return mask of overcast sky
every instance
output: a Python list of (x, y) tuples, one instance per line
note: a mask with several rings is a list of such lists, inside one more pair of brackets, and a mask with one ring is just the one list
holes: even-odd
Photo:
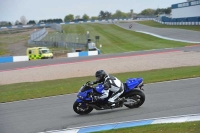
[(159, 7), (160, 8), (164, 8), (171, 7), (172, 4), (181, 3), (187, 1), (185, 0), (165, 0), (167, 1), (161, 0), (0, 0), (0, 21), (8, 21), (15, 22), (16, 20), (20, 20), (20, 17), (24, 15), (27, 19), (28, 20), (33, 20), (50, 19), (59, 18), (64, 19), (65, 16), (69, 14), (73, 14), (75, 16), (79, 15), (82, 17), (84, 13), (90, 16), (98, 16), (101, 10), (106, 11), (113, 13), (117, 10), (121, 10), (123, 12), (130, 12), (131, 9), (133, 9), (135, 13), (139, 13), (143, 10), (147, 8), (150, 8), (155, 9)]

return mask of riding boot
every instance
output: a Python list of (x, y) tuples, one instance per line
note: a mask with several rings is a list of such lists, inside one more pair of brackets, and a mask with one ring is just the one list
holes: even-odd
[(108, 104), (111, 108), (111, 109), (115, 107), (115, 102), (108, 102)]

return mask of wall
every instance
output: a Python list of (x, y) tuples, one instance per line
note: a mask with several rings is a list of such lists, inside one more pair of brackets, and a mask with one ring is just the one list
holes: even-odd
[(171, 22), (173, 21), (165, 22), (157, 20), (154, 20), (154, 21), (162, 24), (171, 25), (200, 25), (200, 22), (184, 22), (186, 21), (180, 22)]
[(99, 51), (85, 51), (83, 52), (79, 52), (69, 53), (68, 52), (67, 57), (78, 57), (87, 56), (98, 55), (99, 53)]
[(29, 60), (28, 56), (8, 56), (6, 57), (0, 57), (0, 63), (4, 63), (13, 62), (28, 61), (29, 61)]
[(162, 18), (161, 16), (161, 21), (166, 22), (200, 22), (200, 16), (192, 17), (176, 18), (171, 18), (164, 16)]

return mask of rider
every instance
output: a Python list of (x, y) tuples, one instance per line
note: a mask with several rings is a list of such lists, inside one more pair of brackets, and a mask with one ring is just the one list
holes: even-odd
[(106, 73), (104, 70), (99, 70), (95, 73), (96, 81), (93, 82), (93, 84), (102, 83), (104, 86), (103, 94), (100, 96), (96, 96), (95, 95), (94, 100), (100, 100), (108, 97), (109, 93), (109, 91), (112, 91), (113, 93), (109, 99), (108, 98), (108, 102), (111, 106), (115, 106), (115, 99), (117, 99), (124, 91), (124, 86), (122, 82), (118, 79), (115, 77), (111, 75), (107, 74)]

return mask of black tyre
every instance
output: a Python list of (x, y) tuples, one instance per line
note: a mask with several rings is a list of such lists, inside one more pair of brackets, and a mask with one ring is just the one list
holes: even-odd
[(73, 107), (74, 111), (78, 114), (83, 115), (90, 113), (93, 109), (92, 107), (88, 106), (84, 103), (79, 103), (75, 101)]
[(144, 102), (145, 100), (145, 96), (143, 92), (139, 90), (133, 90), (133, 91), (126, 95), (125, 98), (127, 99), (131, 99), (135, 101), (134, 103), (126, 105), (125, 103), (125, 105), (126, 107), (131, 108), (137, 108), (141, 106)]

